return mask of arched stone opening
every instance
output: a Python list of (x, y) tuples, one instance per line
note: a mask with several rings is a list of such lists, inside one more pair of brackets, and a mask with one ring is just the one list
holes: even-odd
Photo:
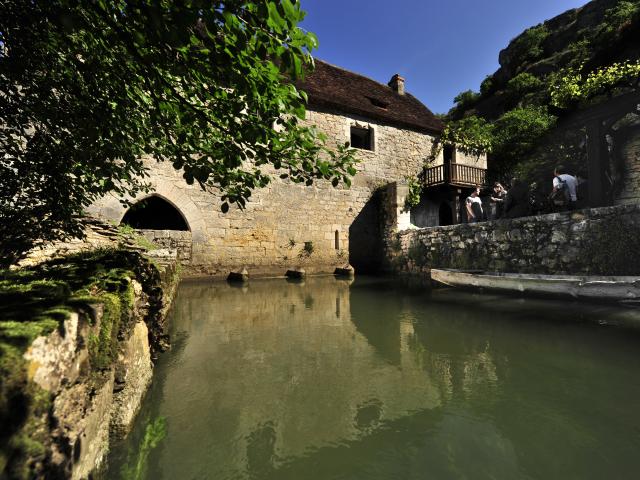
[(191, 231), (185, 218), (177, 208), (165, 199), (157, 195), (153, 195), (139, 201), (129, 208), (122, 219), (121, 224), (128, 225), (136, 229), (149, 230), (164, 230)]

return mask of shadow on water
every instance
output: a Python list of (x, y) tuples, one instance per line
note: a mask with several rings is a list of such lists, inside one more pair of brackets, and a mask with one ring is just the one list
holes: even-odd
[[(126, 464), (150, 478), (282, 479), (555, 478), (632, 478), (640, 467), (640, 382), (636, 381), (640, 359), (639, 312), (606, 306), (483, 295), (447, 290), (428, 290), (422, 285), (387, 279), (359, 277), (354, 281), (308, 277), (302, 285), (279, 280), (252, 281), (245, 290), (214, 282), (183, 283), (171, 317), (174, 350), (161, 359), (140, 419), (121, 452), (137, 448), (147, 465), (146, 470), (123, 454), (111, 456), (111, 472), (120, 472)], [(145, 454), (145, 438), (150, 419), (166, 418), (167, 437)]]

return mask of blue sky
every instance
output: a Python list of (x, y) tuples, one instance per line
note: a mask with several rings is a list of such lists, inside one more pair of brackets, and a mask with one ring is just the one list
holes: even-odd
[(526, 28), (537, 24), (569, 9), (586, 4), (585, 0), (411, 0), (302, 0), (302, 7), (308, 14), (301, 26), (319, 35), (320, 47), (313, 53), (316, 57), (384, 83), (395, 73), (399, 73), (406, 78), (406, 89), (436, 113), (444, 113), (452, 106), (454, 97), (460, 92), (468, 89), (479, 90), (480, 82), (499, 67), (498, 54), (512, 39)]

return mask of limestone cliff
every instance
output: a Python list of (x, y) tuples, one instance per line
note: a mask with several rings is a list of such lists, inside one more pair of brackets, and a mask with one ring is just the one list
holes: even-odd
[[(526, 94), (535, 103), (547, 104), (544, 94), (546, 75), (565, 67), (584, 65), (584, 71), (590, 71), (599, 67), (626, 60), (636, 60), (640, 58), (640, 2), (636, 0), (593, 0), (582, 7), (570, 10), (526, 30), (511, 41), (508, 46), (499, 53), (500, 68), (484, 80), (479, 94), (450, 111), (452, 119), (475, 113), (492, 121), (524, 100)], [(542, 81), (526, 91), (517, 92), (517, 85), (512, 81), (521, 74), (529, 74)]]

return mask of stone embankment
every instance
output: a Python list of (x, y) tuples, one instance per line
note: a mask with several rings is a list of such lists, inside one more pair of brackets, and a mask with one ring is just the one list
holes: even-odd
[(20, 269), (0, 272), (0, 393), (0, 478), (86, 478), (103, 464), (111, 442), (127, 434), (151, 380), (154, 357), (167, 346), (164, 321), (177, 284), (179, 273), (176, 252), (162, 249), (148, 251), (136, 242), (134, 236), (124, 235), (112, 226), (91, 220), (87, 224), (87, 239), (56, 244), (33, 252)]
[(398, 273), (427, 274), (432, 267), (549, 274), (640, 274), (640, 204), (632, 204), (481, 223), (416, 229), (406, 229), (399, 232), (389, 232), (386, 236), (386, 253), (387, 269)]

